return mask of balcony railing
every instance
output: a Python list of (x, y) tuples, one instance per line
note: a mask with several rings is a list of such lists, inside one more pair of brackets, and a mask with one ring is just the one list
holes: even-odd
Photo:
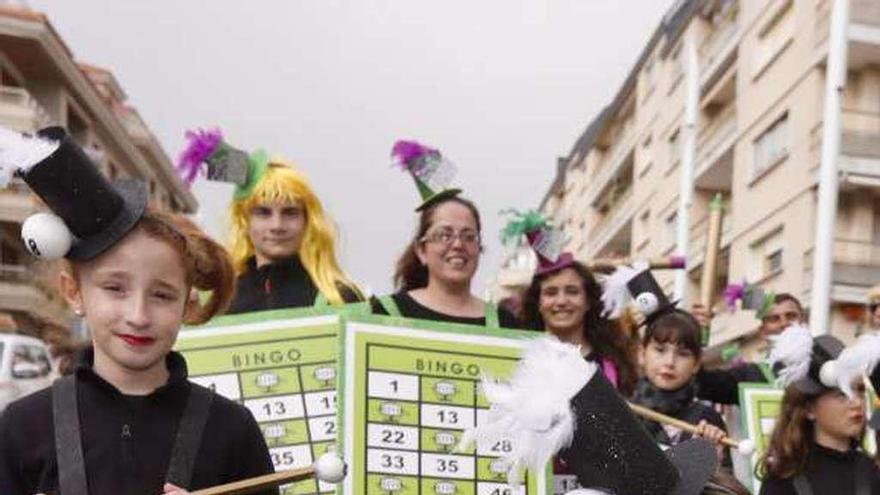
[(636, 208), (633, 193), (633, 188), (629, 187), (615, 202), (611, 207), (602, 220), (595, 224), (590, 230), (588, 236), (588, 250), (590, 255), (593, 255), (610, 240), (617, 231), (630, 219), (634, 216)]
[(6, 125), (21, 131), (33, 131), (51, 124), (51, 119), (47, 113), (26, 89), (18, 87), (0, 86), (0, 120)]
[(834, 239), (833, 258), (835, 263), (863, 266), (880, 267), (880, 244), (876, 244), (871, 242), (839, 239)]
[(716, 67), (723, 62), (732, 47), (736, 45), (736, 39), (740, 31), (740, 26), (738, 20), (738, 14), (736, 6), (728, 19), (726, 19), (713, 28), (698, 48), (698, 57), (700, 62), (701, 74), (701, 79), (709, 73), (715, 70)]
[(880, 3), (876, 0), (851, 0), (850, 7), (850, 20), (852, 23), (873, 25), (880, 26)]
[(617, 175), (626, 161), (628, 156), (633, 150), (636, 143), (636, 137), (630, 125), (622, 132), (617, 140), (607, 153), (608, 158), (601, 166), (596, 174), (591, 178), (587, 178), (590, 182), (590, 184), (584, 193), (584, 198), (588, 204), (592, 204), (611, 179)]
[(729, 104), (714, 118), (700, 132), (697, 139), (697, 172), (698, 174), (712, 163), (708, 162), (716, 153), (721, 145), (727, 142), (731, 137), (735, 135), (737, 126), (735, 106), (733, 104)]
[(842, 112), (842, 150), (844, 155), (880, 158), (880, 112), (861, 109), (853, 109), (845, 108)]

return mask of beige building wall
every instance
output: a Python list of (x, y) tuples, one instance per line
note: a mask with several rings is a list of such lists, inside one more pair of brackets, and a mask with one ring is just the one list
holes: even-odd
[[(150, 205), (161, 210), (191, 213), (197, 208), (196, 200), (179, 179), (170, 160), (134, 108), (126, 105), (126, 95), (110, 71), (76, 62), (72, 54), (44, 15), (17, 6), (0, 6), (0, 125), (23, 132), (32, 132), (50, 125), (62, 125), (111, 178), (139, 178), (148, 184)], [(32, 213), (42, 208), (39, 201), (20, 180), (15, 179), (9, 188), (0, 191), (0, 331), (15, 331), (44, 336), (48, 332), (65, 332), (73, 322), (72, 315), (54, 292), (53, 282), (48, 275), (53, 267), (34, 263), (20, 241), (20, 224)]]
[[(686, 83), (684, 42), (691, 36), (697, 46), (699, 73), (699, 114), (696, 132), (695, 193), (689, 213), (688, 301), (697, 302), (708, 228), (709, 201), (720, 193), (726, 205), (715, 309), (723, 313), (722, 291), (728, 282), (748, 281), (777, 292), (790, 292), (807, 304), (810, 300), (818, 167), (820, 159), (830, 0), (679, 1), (668, 13), (615, 98), (590, 124), (561, 164), (541, 208), (571, 236), (570, 249), (583, 260), (612, 256), (658, 257), (676, 254), (675, 235), (680, 186)], [(840, 202), (834, 243), (833, 332), (847, 339), (859, 331), (865, 290), (880, 280), (880, 1), (850, 0), (849, 80), (844, 95)], [(722, 314), (713, 326), (715, 344), (740, 338), (757, 328), (757, 321)], [(661, 284), (672, 293), (673, 272), (658, 272)]]

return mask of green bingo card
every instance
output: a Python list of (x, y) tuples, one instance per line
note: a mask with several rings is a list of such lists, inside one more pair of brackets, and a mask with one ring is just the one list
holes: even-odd
[(506, 466), (498, 458), (513, 449), (510, 441), (480, 444), (459, 453), (456, 448), (464, 430), (479, 423), (490, 407), (480, 392), (478, 383), (483, 373), (498, 377), (509, 375), (515, 366), (526, 337), (535, 337), (531, 332), (493, 330), (441, 323), (378, 317), (356, 317), (346, 322), (342, 329), (344, 367), (341, 423), (344, 427), (342, 441), (350, 472), (343, 485), (345, 494), (389, 495), (534, 495), (547, 493), (547, 473), (527, 474), (523, 485), (512, 489), (506, 483)]
[(767, 384), (753, 383), (741, 383), (739, 387), (742, 415), (744, 426), (743, 430), (755, 444), (755, 451), (750, 460), (751, 482), (753, 493), (758, 493), (760, 488), (760, 481), (753, 474), (758, 461), (767, 449), (774, 426), (781, 409), (782, 399), (784, 390)]
[[(257, 313), (219, 318), (205, 327), (189, 328), (180, 333), (176, 348), (185, 356), (191, 381), (213, 389), (218, 393), (247, 407), (263, 431), (276, 471), (308, 466), (331, 445), (336, 443), (336, 393), (339, 316), (323, 314), (309, 310), (289, 310)], [(333, 493), (335, 486), (306, 479), (299, 483), (282, 487), (282, 495)]]

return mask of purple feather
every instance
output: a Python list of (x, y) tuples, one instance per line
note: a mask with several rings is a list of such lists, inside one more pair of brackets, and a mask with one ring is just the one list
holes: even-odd
[(725, 290), (725, 296), (727, 305), (730, 311), (736, 311), (736, 301), (744, 299), (747, 285), (745, 281), (740, 284), (729, 284)]
[(192, 185), (198, 175), (203, 163), (216, 151), (223, 139), (220, 129), (208, 130), (199, 129), (195, 131), (190, 130), (185, 132), (185, 137), (188, 141), (186, 148), (182, 151), (179, 157), (177, 167), (184, 181), (188, 187)]
[(398, 140), (393, 146), (391, 155), (397, 165), (399, 165), (403, 170), (407, 170), (414, 160), (424, 155), (432, 153), (436, 153), (436, 150), (421, 144), (415, 141)]
[(669, 261), (672, 268), (678, 269), (682, 269), (686, 268), (686, 257), (682, 255), (674, 255), (669, 257)]

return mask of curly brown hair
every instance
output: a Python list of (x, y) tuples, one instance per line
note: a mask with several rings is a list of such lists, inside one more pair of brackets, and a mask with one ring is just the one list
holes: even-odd
[[(584, 337), (598, 355), (609, 358), (616, 365), (619, 375), (618, 390), (627, 397), (633, 392), (638, 376), (635, 361), (636, 341), (619, 327), (617, 323), (601, 316), (604, 307), (601, 298), (601, 287), (590, 270), (578, 261), (569, 267), (574, 270), (582, 281), (583, 289), (586, 295), (589, 308), (585, 315), (583, 327)], [(522, 318), (528, 328), (541, 331), (545, 330), (545, 324), (539, 310), (540, 293), (543, 282), (558, 272), (536, 275), (524, 295), (522, 306)]]

